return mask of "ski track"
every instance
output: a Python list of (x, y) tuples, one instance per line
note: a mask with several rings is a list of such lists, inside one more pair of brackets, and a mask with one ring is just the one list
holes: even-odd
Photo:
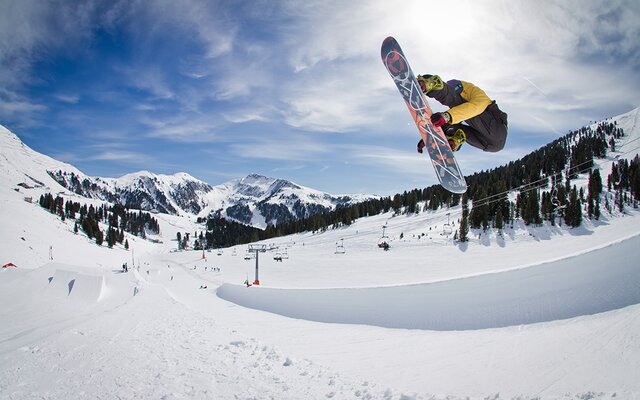
[[(151, 288), (116, 313), (109, 312), (93, 315), (60, 331), (3, 356), (4, 373), (0, 377), (0, 397), (9, 399), (64, 398), (130, 399), (145, 398), (169, 399), (204, 398), (228, 399), (373, 398), (391, 398), (387, 389), (381, 390), (365, 381), (359, 382), (341, 376), (308, 360), (293, 359), (281, 354), (275, 349), (256, 340), (218, 327), (214, 319), (194, 312), (161, 292), (150, 297), (149, 291), (160, 292), (161, 288)], [(159, 308), (164, 311), (161, 315), (153, 311)], [(126, 313), (129, 317), (123, 320), (120, 313)]]

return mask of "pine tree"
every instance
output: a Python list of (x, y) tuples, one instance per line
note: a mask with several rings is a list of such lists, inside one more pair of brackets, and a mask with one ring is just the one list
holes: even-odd
[(95, 236), (95, 240), (97, 245), (101, 247), (104, 241), (104, 235), (102, 231), (98, 228), (97, 231), (94, 232)]
[(600, 173), (598, 169), (596, 169), (591, 172), (589, 177), (588, 192), (588, 214), (589, 218), (594, 217), (599, 220), (600, 212), (600, 195), (603, 189), (602, 181)]
[(469, 228), (468, 227), (468, 215), (469, 215), (467, 194), (465, 193), (462, 198), (462, 217), (460, 223), (459, 232), (460, 230), (459, 239), (460, 242), (468, 242), (468, 236), (467, 238)]
[(565, 219), (566, 224), (572, 227), (577, 227), (581, 225), (582, 219), (582, 208), (580, 200), (578, 196), (578, 192), (576, 186), (574, 186), (570, 193), (569, 200), (568, 204), (566, 208)]
[(499, 230), (501, 232), (504, 226), (504, 219), (502, 211), (502, 208), (498, 208), (495, 218), (494, 223), (494, 228)]

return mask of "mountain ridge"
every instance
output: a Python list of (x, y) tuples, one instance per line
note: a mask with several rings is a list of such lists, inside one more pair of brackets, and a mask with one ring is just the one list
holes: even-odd
[(93, 177), (86, 175), (74, 166), (35, 151), (22, 142), (19, 137), (0, 124), (0, 136), (1, 150), (0, 167), (8, 185), (18, 185), (61, 193), (70, 192), (85, 198), (121, 204), (128, 208), (177, 215), (205, 218), (214, 215), (263, 229), (268, 226), (310, 216), (316, 213), (331, 211), (374, 196), (368, 195), (334, 195), (300, 185), (287, 180), (269, 177), (255, 173), (214, 186), (198, 179), (185, 172), (179, 172), (171, 175), (159, 174), (144, 170), (127, 174), (117, 178)]

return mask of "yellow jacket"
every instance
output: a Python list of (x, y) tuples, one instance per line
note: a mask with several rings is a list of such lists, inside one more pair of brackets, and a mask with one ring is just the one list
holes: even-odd
[(492, 102), (492, 101), (483, 90), (469, 82), (461, 81), (463, 88), (461, 95), (467, 102), (451, 108), (448, 111), (451, 117), (450, 123), (456, 124), (481, 114)]

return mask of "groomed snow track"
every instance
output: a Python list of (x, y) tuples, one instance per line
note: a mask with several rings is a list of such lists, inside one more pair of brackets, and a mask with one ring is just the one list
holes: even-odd
[(634, 256), (640, 246), (640, 235), (604, 248), (558, 261), (522, 269), (439, 282), (401, 286), (362, 288), (311, 289), (281, 289), (224, 284), (217, 291), (218, 297), (242, 306), (300, 319), (331, 323), (360, 324), (393, 328), (418, 329), (442, 331), (487, 329), (565, 319), (609, 311), (640, 303), (640, 263)]

